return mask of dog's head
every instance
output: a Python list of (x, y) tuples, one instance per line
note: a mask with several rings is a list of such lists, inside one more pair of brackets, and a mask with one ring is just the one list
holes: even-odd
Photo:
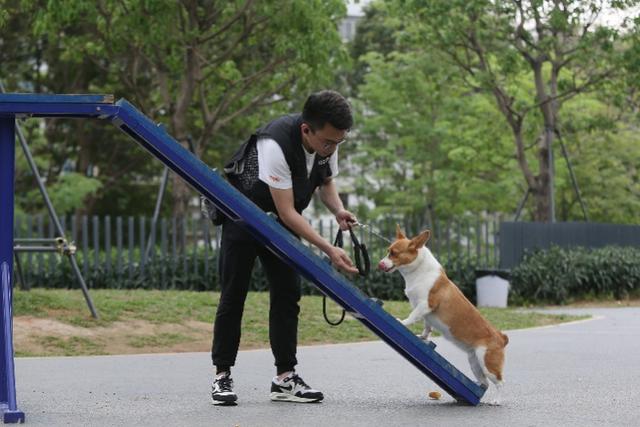
[(397, 268), (411, 263), (417, 258), (419, 249), (422, 248), (429, 239), (431, 235), (430, 229), (422, 232), (417, 236), (411, 239), (407, 238), (402, 231), (399, 225), (397, 225), (396, 232), (396, 239), (389, 247), (387, 256), (380, 261), (378, 265), (379, 269), (385, 272), (393, 272)]

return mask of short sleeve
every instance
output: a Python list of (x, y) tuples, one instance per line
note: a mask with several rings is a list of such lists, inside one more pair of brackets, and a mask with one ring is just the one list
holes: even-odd
[(257, 142), (259, 179), (272, 187), (279, 189), (285, 189), (292, 188), (291, 172), (281, 148), (275, 140), (268, 138), (260, 138)]

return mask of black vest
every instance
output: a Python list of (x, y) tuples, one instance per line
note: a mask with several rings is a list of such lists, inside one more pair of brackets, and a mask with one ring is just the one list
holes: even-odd
[(329, 157), (324, 158), (316, 154), (312, 170), (308, 176), (300, 126), (302, 122), (301, 114), (291, 114), (279, 118), (258, 129), (238, 150), (224, 168), (230, 182), (259, 207), (265, 211), (277, 213), (268, 185), (258, 178), (258, 164), (256, 143), (259, 138), (270, 138), (276, 141), (282, 150), (286, 161), (291, 171), (295, 209), (299, 214), (308, 206), (316, 188), (324, 183), (332, 174), (329, 164)]

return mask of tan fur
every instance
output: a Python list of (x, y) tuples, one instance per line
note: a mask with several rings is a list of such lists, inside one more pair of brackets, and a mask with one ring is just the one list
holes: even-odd
[[(442, 268), (428, 294), (428, 306), (430, 313), (448, 327), (451, 334), (455, 339), (474, 349), (486, 349), (484, 356), (484, 364), (488, 372), (501, 384), (503, 377), (503, 369), (505, 357), (504, 350), (509, 341), (508, 337), (488, 322), (479, 311), (464, 295), (460, 290), (447, 276)], [(396, 240), (389, 248), (388, 258), (396, 268), (411, 264), (418, 256), (419, 250), (428, 240), (431, 233), (427, 230), (411, 240), (406, 238), (398, 225), (396, 232)]]
[(456, 285), (448, 278), (443, 269), (429, 296), (429, 305), (438, 318), (449, 327), (452, 334), (457, 339), (475, 348), (483, 346), (487, 348), (484, 359), (488, 371), (496, 376), (497, 381), (503, 381), (504, 349), (508, 342), (508, 337), (488, 322), (477, 309), (464, 295)]

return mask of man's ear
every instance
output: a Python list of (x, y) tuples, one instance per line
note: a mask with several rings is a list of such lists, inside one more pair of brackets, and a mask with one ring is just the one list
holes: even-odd
[(417, 236), (412, 239), (411, 240), (410, 246), (414, 249), (418, 249), (423, 247), (429, 239), (431, 237), (431, 233), (430, 230), (425, 230)]
[(401, 229), (399, 224), (396, 224), (396, 238), (397, 240), (406, 239), (406, 238)]

